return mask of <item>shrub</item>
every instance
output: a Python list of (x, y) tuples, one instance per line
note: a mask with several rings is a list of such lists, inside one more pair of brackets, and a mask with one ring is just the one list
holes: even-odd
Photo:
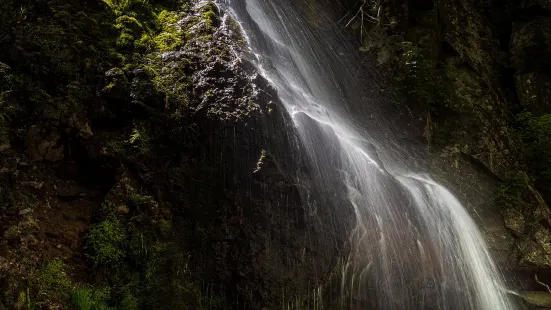
[(125, 231), (119, 221), (113, 218), (114, 219), (108, 219), (92, 226), (87, 237), (87, 247), (89, 251), (88, 256), (95, 264), (115, 264), (123, 258), (125, 253), (123, 249), (126, 239)]
[(39, 290), (42, 292), (48, 292), (60, 295), (66, 294), (67, 290), (71, 287), (71, 280), (65, 272), (66, 264), (59, 258), (57, 258), (52, 261), (46, 265), (42, 271), (39, 281)]

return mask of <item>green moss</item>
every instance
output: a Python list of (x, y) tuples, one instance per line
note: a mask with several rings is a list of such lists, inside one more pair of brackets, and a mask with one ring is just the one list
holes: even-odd
[(115, 137), (107, 139), (103, 150), (107, 155), (121, 156), (125, 153), (127, 142), (122, 135), (121, 136)]
[(171, 51), (182, 45), (184, 36), (183, 32), (177, 24), (177, 23), (182, 17), (178, 13), (164, 10), (158, 14), (157, 18), (157, 22), (160, 26), (161, 30), (161, 33), (153, 38), (153, 42), (156, 48), (161, 52)]
[(115, 27), (118, 29), (130, 29), (131, 31), (138, 32), (144, 29), (141, 23), (134, 17), (128, 16), (129, 15), (125, 15), (118, 17), (115, 21)]
[(135, 41), (134, 37), (131, 33), (123, 32), (121, 34), (117, 40), (116, 44), (118, 48), (123, 49), (130, 49), (134, 47), (134, 41)]
[(126, 241), (126, 235), (122, 226), (116, 218), (110, 218), (92, 226), (87, 236), (88, 257), (96, 264), (102, 265), (109, 264), (118, 264), (125, 255), (124, 249), (124, 245)]
[(209, 26), (213, 27), (216, 19), (216, 14), (214, 11), (210, 10), (207, 10), (202, 13), (202, 16), (205, 20)]
[(207, 22), (208, 26), (213, 27), (214, 27), (217, 17), (216, 11), (217, 9), (216, 5), (211, 1), (208, 2), (208, 3), (203, 6), (201, 10), (203, 19)]
[[(122, 14), (128, 11), (134, 3), (139, 2), (135, 0), (103, 0), (104, 4), (105, 3), (118, 15)], [(144, 2), (146, 1), (141, 1)]]
[(134, 42), (135, 46), (136, 49), (140, 49), (145, 51), (149, 51), (155, 48), (155, 44), (156, 44), (153, 40), (151, 36), (146, 33), (143, 33), (140, 38), (141, 39), (137, 40)]

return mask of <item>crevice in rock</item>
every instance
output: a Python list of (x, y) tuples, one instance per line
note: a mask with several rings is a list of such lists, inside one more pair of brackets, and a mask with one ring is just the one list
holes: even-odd
[(438, 59), (439, 61), (443, 61), (450, 58), (455, 57), (460, 57), (461, 55), (453, 46), (446, 41), (442, 41), (440, 45), (440, 49)]

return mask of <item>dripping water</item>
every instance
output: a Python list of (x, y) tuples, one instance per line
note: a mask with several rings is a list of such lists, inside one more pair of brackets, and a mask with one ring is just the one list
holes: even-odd
[(351, 249), (342, 272), (341, 294), (351, 296), (346, 308), (357, 309), (514, 309), (502, 284), (501, 277), (474, 222), (460, 202), (451, 192), (421, 172), (415, 172), (416, 155), (396, 139), (393, 129), (376, 97), (366, 95), (377, 85), (367, 85), (355, 76), (354, 55), (329, 20), (324, 20), (321, 7), (316, 7), (309, 1), (317, 23), (304, 17), (293, 0), (225, 0), (221, 5), (225, 6), (240, 23), (253, 53), (256, 66), (274, 86), (292, 119), (306, 150), (309, 161), (317, 177), (315, 182), (320, 192), (330, 196), (345, 186), (348, 199), (354, 210), (356, 224), (349, 238)]

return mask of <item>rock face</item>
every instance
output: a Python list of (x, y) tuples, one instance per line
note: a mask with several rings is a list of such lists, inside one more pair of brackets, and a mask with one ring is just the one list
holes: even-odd
[[(79, 298), (87, 298), (95, 307), (116, 305), (122, 309), (275, 309), (292, 300), (307, 301), (313, 290), (327, 281), (341, 257), (347, 255), (346, 236), (352, 225), (352, 209), (344, 197), (335, 197), (340, 204), (328, 205), (317, 213), (310, 209), (309, 195), (317, 195), (311, 184), (312, 177), (294, 128), (275, 91), (247, 60), (249, 56), (238, 26), (212, 3), (189, 1), (158, 2), (165, 9), (160, 11), (141, 0), (128, 7), (106, 1), (109, 6), (68, 5), (72, 10), (83, 10), (78, 14), (101, 18), (103, 22), (74, 26), (87, 36), (98, 25), (117, 23), (105, 35), (115, 33), (116, 37), (93, 43), (98, 50), (116, 49), (118, 54), (95, 63), (91, 59), (69, 75), (95, 77), (84, 85), (54, 85), (43, 92), (68, 91), (41, 105), (20, 121), (0, 126), (8, 141), (1, 140), (0, 175), (0, 304), (8, 308), (27, 307), (27, 303), (48, 307), (78, 307)], [(7, 78), (7, 71), (18, 67), (16, 59), (2, 56), (10, 66), (0, 66), (0, 79)], [(48, 4), (48, 10), (58, 12), (55, 18), (44, 17), (56, 26), (67, 8)], [(28, 97), (13, 97), (13, 101), (26, 114)], [(77, 58), (67, 56), (63, 59), (70, 67)], [(46, 84), (46, 77), (26, 77)], [(64, 44), (63, 38), (55, 37), (51, 43)], [(25, 94), (29, 90), (22, 87), (17, 91)]]
[[(373, 71), (373, 64), (382, 75), (387, 95), (407, 107), (399, 118), (396, 127), (406, 125), (404, 135), (416, 141), (424, 141), (431, 157), (431, 166), (436, 178), (450, 186), (470, 207), (473, 215), (484, 229), (487, 240), (501, 266), (508, 274), (511, 286), (523, 289), (546, 290), (534, 277), (533, 273), (539, 274), (543, 282), (549, 283), (549, 253), (548, 241), (551, 236), (547, 171), (550, 146), (546, 137), (549, 131), (549, 89), (550, 3), (546, 1), (474, 1), (468, 0), (430, 1), (378, 2), (378, 7), (366, 12), (377, 19), (376, 23), (364, 23), (362, 41), (358, 43), (359, 20), (345, 20), (349, 32), (354, 33), (353, 41), (369, 60), (365, 70)], [(346, 8), (342, 14), (349, 17), (362, 8), (357, 3), (340, 1)]]
[(551, 62), (548, 57), (551, 56), (551, 18), (547, 17), (538, 17), (531, 20), (514, 22), (513, 27), (513, 31), (511, 41), (511, 60), (512, 66), (515, 71), (515, 81), (520, 103), (522, 107), (536, 115), (542, 115), (551, 113), (551, 107), (549, 99), (551, 98), (550, 82)]

